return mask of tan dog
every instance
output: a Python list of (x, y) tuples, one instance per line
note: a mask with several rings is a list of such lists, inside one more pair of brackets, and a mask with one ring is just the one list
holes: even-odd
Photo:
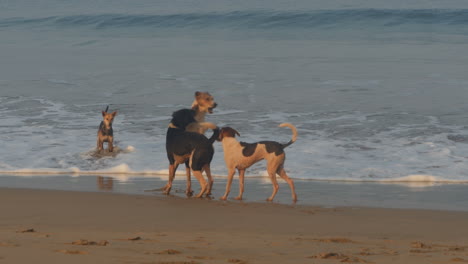
[(229, 127), (223, 127), (220, 132), (219, 139), (222, 143), (224, 151), (224, 157), (228, 172), (228, 179), (225, 194), (219, 199), (226, 200), (229, 193), (236, 168), (239, 172), (239, 195), (234, 199), (241, 200), (244, 190), (244, 178), (245, 170), (257, 162), (264, 159), (267, 161), (267, 170), (271, 181), (273, 185), (273, 193), (266, 201), (272, 201), (277, 193), (279, 186), (276, 180), (276, 173), (289, 184), (292, 194), (293, 202), (297, 201), (297, 197), (293, 181), (289, 178), (284, 169), (285, 155), (284, 149), (296, 141), (297, 137), (297, 130), (292, 124), (284, 123), (278, 127), (289, 127), (293, 134), (290, 142), (283, 144), (273, 141), (263, 141), (256, 143), (249, 143), (239, 142), (235, 139), (235, 135), (241, 136), (237, 131)]
[(104, 142), (108, 142), (108, 150), (109, 152), (113, 152), (113, 131), (112, 124), (115, 117), (117, 113), (116, 111), (112, 113), (107, 113), (109, 106), (107, 106), (106, 110), (102, 112), (103, 120), (100, 124), (98, 132), (97, 141), (97, 145), (98, 151), (99, 151), (103, 150), (103, 146)]
[(192, 108), (195, 112), (195, 120), (197, 121), (191, 124), (186, 127), (186, 131), (192, 132), (196, 132), (201, 134), (205, 133), (207, 129), (214, 129), (217, 127), (213, 123), (205, 122), (205, 117), (207, 113), (213, 114), (213, 109), (217, 107), (217, 103), (215, 102), (214, 98), (210, 93), (197, 91), (194, 96), (196, 96), (192, 104)]

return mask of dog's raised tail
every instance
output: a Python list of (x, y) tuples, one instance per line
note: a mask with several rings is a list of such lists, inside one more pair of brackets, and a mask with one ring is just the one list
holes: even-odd
[(284, 148), (294, 143), (297, 139), (297, 135), (298, 135), (296, 127), (290, 123), (283, 123), (278, 126), (280, 127), (289, 127), (292, 131), (292, 138), (288, 143), (284, 144), (283, 145)]

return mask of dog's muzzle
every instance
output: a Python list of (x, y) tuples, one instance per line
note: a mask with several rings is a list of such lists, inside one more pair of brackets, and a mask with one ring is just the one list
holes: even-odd
[(211, 115), (213, 113), (213, 109), (217, 107), (217, 103), (214, 103), (213, 107), (209, 108), (208, 107), (208, 111)]

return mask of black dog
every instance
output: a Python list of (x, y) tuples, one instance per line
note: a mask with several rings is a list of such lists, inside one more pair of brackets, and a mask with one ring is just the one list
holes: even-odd
[[(169, 162), (169, 178), (168, 182), (164, 188), (164, 193), (169, 195), (176, 170), (180, 164), (185, 163), (187, 175), (187, 184), (186, 195), (192, 196), (190, 173), (190, 168), (199, 182), (201, 187), (201, 191), (196, 197), (202, 197), (203, 194), (210, 195), (213, 182), (211, 175), (210, 166), (214, 153), (213, 143), (219, 137), (219, 128), (213, 129), (213, 134), (209, 139), (204, 135), (194, 132), (189, 132), (184, 130), (192, 123), (196, 122), (195, 117), (196, 111), (189, 109), (182, 109), (173, 113), (171, 122), (167, 131), (166, 138), (166, 149)], [(207, 184), (202, 174), (204, 170), (206, 173), (209, 181)]]

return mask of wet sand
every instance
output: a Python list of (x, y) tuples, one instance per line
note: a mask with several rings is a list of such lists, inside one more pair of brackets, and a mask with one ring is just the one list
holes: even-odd
[[(299, 200), (296, 205), (303, 205), (327, 207), (365, 207), (438, 210), (468, 211), (468, 184), (445, 184), (430, 182), (400, 182), (392, 183), (364, 182), (319, 181), (294, 179)], [(167, 175), (127, 175), (120, 175), (23, 175), (0, 175), (0, 188), (37, 189), (94, 192), (106, 192), (126, 194), (146, 195), (162, 197), (162, 191), (148, 191), (161, 189), (167, 182)], [(244, 202), (254, 202), (265, 203), (265, 199), (271, 195), (272, 186), (268, 178), (248, 178), (246, 181), (244, 197)], [(279, 180), (280, 189), (273, 202), (287, 205), (291, 204), (291, 194), (288, 186), (283, 180)], [(175, 179), (172, 194), (178, 197), (185, 197), (186, 180), (184, 175), (178, 175)], [(224, 194), (226, 183), (226, 177), (215, 177), (213, 192), (213, 197), (217, 199)], [(233, 199), (238, 193), (238, 179), (236, 175), (233, 182), (229, 198)], [(192, 178), (192, 186), (195, 192), (199, 190), (199, 183)]]
[(0, 263), (226, 263), (468, 263), (468, 212), (348, 207), (326, 208), (303, 205), (287, 205), (271, 203), (254, 203), (200, 199), (188, 199), (177, 196), (161, 197), (107, 193), (17, 189), (1, 188), (0, 193)]

